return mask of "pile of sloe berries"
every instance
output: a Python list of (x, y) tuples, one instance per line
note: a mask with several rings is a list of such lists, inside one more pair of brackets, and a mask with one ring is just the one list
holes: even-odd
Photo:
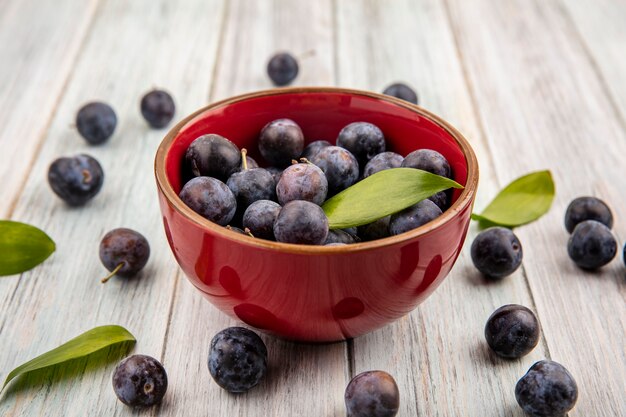
[(329, 224), (321, 205), (329, 198), (367, 177), (385, 169), (404, 167), (420, 169), (452, 179), (452, 170), (446, 158), (434, 149), (420, 149), (409, 153), (406, 157), (387, 150), (387, 144), (382, 131), (376, 126), (367, 122), (351, 122), (339, 132), (335, 146), (324, 140), (311, 141), (305, 148), (305, 137), (300, 127), (292, 120), (284, 118), (271, 121), (264, 126), (258, 137), (258, 151), (270, 167), (263, 168), (247, 155), (247, 149), (240, 149), (231, 141), (217, 134), (206, 134), (195, 139), (186, 150), (184, 163), (192, 178), (186, 182), (179, 194), (184, 203), (201, 216), (221, 226), (230, 226), (234, 231), (243, 230), (254, 237), (288, 243), (315, 245), (342, 245), (382, 238), (407, 232), (438, 217), (450, 204), (449, 192), (441, 192), (402, 211), (357, 228), (329, 231)]

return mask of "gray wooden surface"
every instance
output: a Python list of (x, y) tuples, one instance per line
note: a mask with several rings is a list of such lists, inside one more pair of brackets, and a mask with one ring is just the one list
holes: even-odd
[[(125, 326), (139, 339), (134, 351), (162, 359), (171, 383), (163, 404), (140, 414), (160, 416), (344, 416), (343, 392), (352, 375), (368, 369), (384, 369), (396, 377), (401, 393), (400, 416), (523, 416), (512, 391), (517, 380), (537, 359), (550, 358), (564, 364), (577, 379), (581, 395), (571, 416), (626, 416), (626, 272), (621, 256), (599, 273), (583, 273), (568, 260), (562, 217), (568, 202), (579, 195), (597, 195), (612, 205), (620, 250), (626, 236), (626, 83), (626, 2), (622, 0), (324, 0), (315, 2), (228, 0), (0, 0), (0, 217), (24, 221), (46, 230), (57, 243), (58, 250), (45, 264), (20, 276), (0, 278), (0, 379), (19, 364), (95, 326), (114, 323)], [(153, 155), (166, 130), (149, 130), (138, 111), (139, 97), (155, 85), (173, 92), (179, 119), (206, 103), (240, 93), (272, 87), (264, 71), (268, 57), (281, 49), (300, 56), (301, 72), (294, 85), (334, 85), (379, 91), (395, 80), (405, 81), (417, 89), (421, 105), (449, 120), (469, 138), (480, 160), (481, 180), (475, 209), (479, 210), (510, 180), (533, 170), (550, 168), (557, 183), (557, 195), (552, 210), (540, 221), (516, 230), (524, 247), (524, 267), (500, 283), (487, 283), (472, 267), (467, 246), (447, 279), (433, 295), (409, 315), (380, 330), (346, 343), (318, 345), (294, 344), (263, 335), (270, 353), (270, 370), (266, 382), (245, 395), (231, 396), (214, 384), (205, 365), (209, 342), (214, 333), (236, 322), (217, 311), (185, 280), (168, 248), (161, 225), (152, 170)], [(0, 398), (0, 416), (121, 416), (139, 414), (117, 402), (109, 381), (118, 357), (113, 351), (51, 371), (44, 378), (19, 380)], [(515, 361), (500, 360), (487, 349), (483, 335), (484, 322), (494, 309), (506, 303), (522, 303), (536, 312), (543, 328), (541, 342), (530, 355)], [(107, 175), (102, 193), (82, 209), (69, 209), (52, 194), (45, 179), (48, 166), (55, 157), (85, 152), (101, 161)], [(152, 245), (151, 261), (138, 280), (98, 283), (104, 271), (97, 258), (98, 241), (107, 230), (124, 225), (146, 234)], [(107, 145), (89, 148), (71, 125), (79, 105), (96, 98), (113, 104), (121, 124)], [(477, 232), (472, 226), (466, 247)]]

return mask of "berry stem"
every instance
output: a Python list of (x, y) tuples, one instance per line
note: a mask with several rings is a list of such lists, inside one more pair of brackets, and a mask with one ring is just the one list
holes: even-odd
[(241, 150), (242, 160), (243, 170), (246, 171), (248, 170), (247, 159), (247, 149), (243, 148)]
[(313, 163), (306, 158), (300, 158), (300, 162), (303, 163), (309, 164), (310, 165), (314, 165)]
[(254, 235), (252, 234), (250, 229), (246, 227), (244, 230), (245, 233), (249, 236), (254, 238)]
[(101, 279), (101, 283), (105, 283), (113, 277), (124, 265), (124, 263), (122, 262), (113, 269), (110, 273), (110, 274), (105, 277)]

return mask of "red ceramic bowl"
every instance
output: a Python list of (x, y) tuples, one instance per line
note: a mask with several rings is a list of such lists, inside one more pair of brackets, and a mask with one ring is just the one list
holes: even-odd
[[(183, 120), (168, 133), (157, 151), (155, 167), (161, 209), (167, 238), (177, 261), (193, 285), (219, 309), (249, 325), (285, 338), (302, 341), (334, 341), (358, 336), (383, 326), (409, 313), (439, 285), (449, 272), (458, 256), (466, 235), (478, 180), (477, 160), (469, 144), (458, 131), (438, 117), (419, 107), (395, 98), (369, 92), (334, 88), (286, 88), (246, 94), (209, 105)], [(232, 232), (205, 219), (188, 208), (177, 196), (182, 186), (182, 164), (187, 147), (198, 136), (209, 133), (221, 134), (249, 152), (263, 166), (256, 144), (259, 132), (266, 123), (277, 118), (291, 118), (301, 126), (307, 142), (322, 139), (334, 142), (340, 130), (350, 122), (365, 121), (375, 124), (384, 132), (389, 149), (404, 155), (418, 148), (430, 148), (442, 153), (451, 164), (455, 180), (466, 187), (454, 193), (452, 206), (437, 219), (409, 232), (380, 240), (337, 247), (295, 245), (256, 239)]]

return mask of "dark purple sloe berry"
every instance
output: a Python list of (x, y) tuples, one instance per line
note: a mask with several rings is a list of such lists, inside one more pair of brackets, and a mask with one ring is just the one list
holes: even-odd
[(319, 167), (310, 163), (298, 163), (290, 166), (284, 170), (276, 187), (276, 192), (279, 204), (283, 205), (292, 200), (304, 200), (312, 202), (318, 205), (322, 205), (326, 198), (328, 191), (328, 183), (325, 175)]
[(384, 238), (390, 236), (389, 225), (391, 216), (386, 216), (375, 221), (371, 223), (364, 225), (358, 227), (358, 235), (361, 240), (366, 241), (370, 241)]
[(443, 211), (445, 211), (448, 207), (448, 193), (445, 191), (441, 191), (427, 198), (432, 201)]
[(267, 171), (270, 172), (270, 173), (274, 179), (276, 184), (278, 184), (279, 181), (283, 171), (283, 169), (271, 166), (271, 167), (266, 168)]
[(225, 182), (233, 173), (238, 172), (241, 168), (241, 156), (240, 151), (236, 145), (227, 139), (219, 135), (213, 134), (208, 134), (199, 137), (192, 142), (188, 148), (185, 155), (186, 162), (190, 168), (194, 176), (206, 176), (213, 177)]
[(282, 86), (290, 84), (296, 77), (299, 69), (297, 60), (290, 54), (285, 52), (278, 53), (271, 57), (267, 65), (267, 72), (269, 77), (276, 86)]
[(236, 199), (232, 192), (228, 186), (216, 178), (206, 177), (202, 176), (193, 178), (185, 184), (179, 195), (184, 203), (197, 213), (209, 220), (223, 226), (227, 225), (233, 218), (237, 208)]
[(593, 220), (586, 220), (577, 224), (572, 233), (568, 241), (568, 253), (571, 259), (581, 268), (591, 270), (599, 268), (610, 262), (615, 256), (617, 252), (617, 242), (613, 234), (609, 228), (600, 222)]
[(152, 128), (162, 128), (168, 125), (174, 117), (175, 111), (175, 104), (173, 99), (170, 94), (165, 91), (155, 89), (145, 94), (141, 100), (140, 105), (141, 112), (144, 118)]
[(246, 149), (242, 149), (243, 170), (235, 173), (229, 178), (226, 184), (231, 190), (237, 201), (237, 208), (241, 217), (249, 205), (258, 200), (276, 200), (276, 184), (272, 175), (266, 170), (262, 168), (256, 168), (248, 169), (246, 154)]
[(112, 377), (112, 381), (115, 394), (122, 403), (132, 407), (147, 407), (159, 404), (167, 391), (168, 383), (167, 375), (165, 369), (159, 361), (147, 355), (134, 355), (122, 360), (117, 366)]
[(419, 149), (408, 154), (404, 159), (401, 166), (403, 167), (420, 169), (443, 177), (452, 178), (452, 170), (446, 158), (438, 152), (430, 149)]
[(348, 228), (340, 229), (350, 234), (355, 237), (359, 236), (358, 235), (357, 227), (352, 227)]
[(515, 389), (516, 400), (525, 412), (535, 417), (562, 417), (573, 408), (578, 397), (578, 388), (576, 382), (567, 369), (557, 362), (547, 360), (543, 360), (535, 363), (517, 383)]
[(311, 162), (318, 166), (325, 174), (328, 184), (328, 196), (334, 195), (357, 182), (359, 175), (359, 165), (355, 157), (346, 149), (336, 146), (329, 146), (321, 149), (313, 158)]
[(277, 119), (266, 124), (261, 131), (258, 142), (259, 150), (264, 159), (271, 164), (281, 168), (290, 165), (291, 161), (299, 157), (303, 150), (304, 144), (304, 136), (301, 129), (293, 120), (287, 119)]
[(276, 219), (274, 226), (274, 234), (278, 242), (314, 245), (320, 245), (324, 243), (328, 234), (328, 220), (324, 212), (321, 207), (311, 202), (298, 200), (293, 200), (283, 206)]
[(333, 229), (335, 230), (330, 230), (324, 243), (326, 245), (332, 243), (336, 243), (351, 244), (356, 243), (360, 240), (358, 237), (340, 229)]
[(396, 416), (399, 408), (399, 391), (396, 383), (393, 377), (385, 371), (368, 371), (359, 374), (352, 379), (347, 387), (344, 395), (347, 412), (347, 417), (391, 417)]
[(373, 174), (387, 169), (396, 168), (400, 167), (404, 159), (401, 155), (393, 152), (383, 152), (373, 157), (365, 166), (363, 173), (363, 178), (367, 178), (369, 176)]
[(76, 116), (76, 127), (81, 136), (89, 143), (93, 145), (101, 144), (105, 142), (112, 136), (117, 124), (117, 117), (112, 107), (106, 103), (100, 102), (91, 102), (80, 108)]
[(600, 199), (593, 197), (580, 197), (573, 200), (568, 206), (565, 215), (565, 224), (566, 230), (571, 234), (578, 223), (587, 220), (594, 220), (599, 222), (611, 229), (613, 225), (613, 216), (608, 206)]
[(82, 154), (72, 157), (64, 157), (56, 159), (50, 166), (48, 172), (48, 182), (54, 193), (71, 206), (75, 206), (84, 205), (98, 193), (102, 187), (104, 179), (104, 174), (101, 166), (96, 159), (88, 155)]
[(254, 332), (248, 329), (240, 327), (229, 327), (216, 334), (211, 341), (208, 359), (208, 367), (211, 375), (218, 385), (229, 392), (234, 393), (245, 392), (260, 383), (265, 375), (267, 368), (267, 349), (261, 338)]
[(527, 354), (535, 348), (539, 340), (540, 327), (537, 319), (533, 312), (527, 308), (520, 305), (512, 304), (502, 306), (493, 312), (487, 321), (484, 332), (486, 340), (490, 348), (498, 355), (505, 358), (519, 358)]
[(331, 146), (331, 143), (325, 140), (318, 140), (310, 143), (305, 147), (302, 153), (301, 158), (306, 158), (304, 159), (311, 160), (323, 147)]
[(419, 202), (418, 203), (391, 216), (389, 227), (390, 235), (397, 235), (412, 230), (433, 220), (442, 214), (441, 209), (434, 203), (430, 200), (426, 199)]
[(274, 232), (273, 230), (276, 219), (282, 207), (276, 202), (268, 200), (258, 200), (251, 204), (245, 211), (243, 217), (243, 226), (251, 231), (254, 237), (270, 240), (275, 240)]
[(390, 85), (384, 89), (383, 94), (392, 96), (409, 102), (414, 104), (418, 104), (418, 97), (415, 91), (407, 85), (403, 83), (395, 83)]
[(128, 228), (119, 228), (109, 231), (100, 242), (99, 253), (100, 260), (107, 270), (111, 272), (108, 276), (102, 279), (103, 284), (113, 276), (117, 275), (125, 277), (130, 277), (138, 273), (146, 264), (150, 255), (150, 247), (146, 238), (140, 233)]
[(336, 142), (337, 146), (344, 148), (351, 152), (355, 157), (361, 166), (365, 166), (373, 157), (385, 151), (386, 147), (384, 135), (378, 127), (370, 123), (364, 122), (354, 122), (344, 127), (339, 134)]
[(491, 227), (479, 233), (472, 243), (471, 248), (471, 257), (474, 265), (481, 273), (490, 278), (497, 279), (505, 277), (513, 273), (521, 264), (523, 257), (522, 245), (516, 235), (509, 229), (502, 227)]

